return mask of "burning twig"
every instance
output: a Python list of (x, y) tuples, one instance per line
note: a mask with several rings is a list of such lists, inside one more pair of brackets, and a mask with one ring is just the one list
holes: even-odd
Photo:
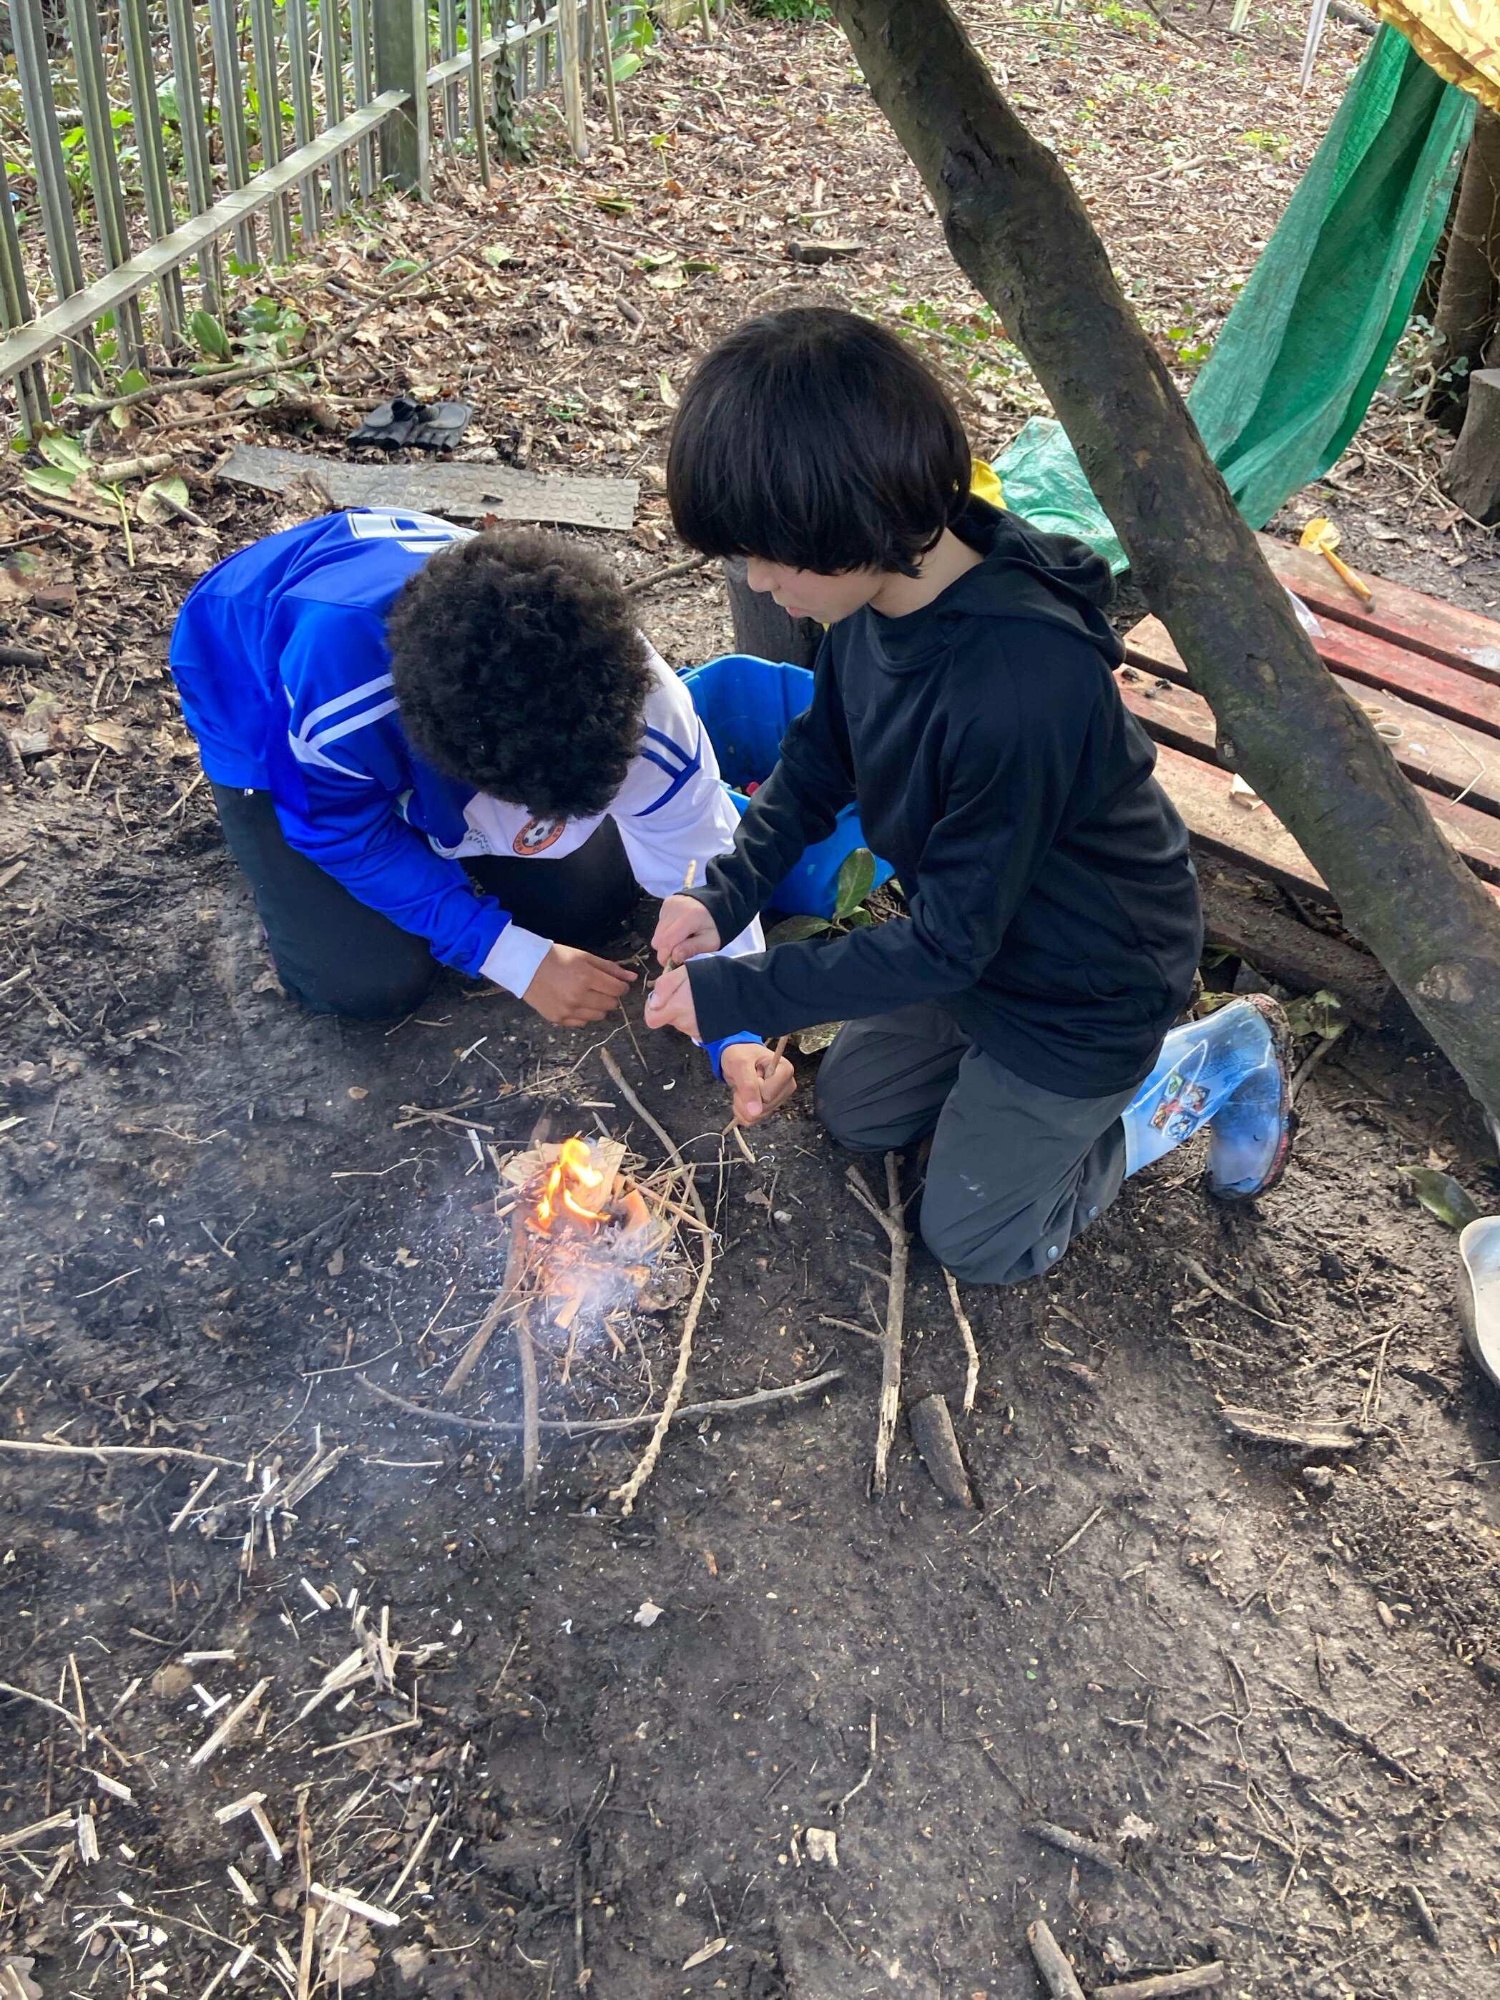
[[(705, 1224), (702, 1228), (703, 1259), (696, 1288), (683, 1322), (676, 1367), (652, 1435), (640, 1460), (627, 1481), (611, 1493), (611, 1499), (620, 1502), (622, 1517), (630, 1516), (639, 1493), (655, 1468), (669, 1427), (684, 1393), (691, 1357), (694, 1332), (706, 1296), (713, 1267), (712, 1233)], [(687, 1190), (696, 1208), (701, 1209), (694, 1182), (690, 1175)]]
[[(675, 1414), (680, 1421), (713, 1416), (733, 1416), (807, 1398), (843, 1379), (844, 1370), (833, 1368), (785, 1386), (761, 1390), (743, 1396), (679, 1406)], [(500, 1435), (514, 1435), (524, 1428), (518, 1421), (475, 1417), (424, 1407), (374, 1383), (362, 1373), (355, 1378), (371, 1395), (411, 1416), (445, 1428)], [(558, 1433), (569, 1439), (626, 1432), (656, 1425), (661, 1413), (648, 1410), (633, 1416), (577, 1422), (566, 1419), (540, 1419), (539, 1431)]]
[(887, 1234), (889, 1245), (888, 1298), (882, 1338), (882, 1379), (875, 1451), (870, 1483), (871, 1498), (882, 1498), (887, 1490), (889, 1453), (898, 1421), (902, 1363), (902, 1344), (909, 1241), (899, 1183), (899, 1156), (893, 1151), (885, 1155), (888, 1207), (881, 1210), (858, 1171), (850, 1167), (846, 1178), (850, 1191)]

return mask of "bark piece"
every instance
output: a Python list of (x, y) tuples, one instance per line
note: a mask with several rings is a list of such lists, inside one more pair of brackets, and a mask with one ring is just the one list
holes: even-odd
[(1500, 368), (1476, 369), (1469, 378), (1469, 393), (1461, 433), (1449, 457), (1442, 479), (1444, 491), (1465, 511), (1488, 526), (1500, 520)]
[(1366, 1440), (1368, 1433), (1355, 1423), (1335, 1418), (1315, 1419), (1302, 1422), (1273, 1413), (1245, 1407), (1226, 1406), (1219, 1412), (1226, 1425), (1235, 1435), (1251, 1441), (1313, 1451), (1348, 1452), (1358, 1449)]
[(945, 1398), (939, 1394), (930, 1394), (914, 1405), (908, 1413), (909, 1428), (926, 1469), (945, 1500), (963, 1509), (974, 1510), (975, 1503)]
[(1092, 1989), (1092, 2000), (1173, 2000), (1179, 1996), (1207, 1991), (1222, 1985), (1227, 1968), (1220, 1962), (1204, 1965)]
[(239, 444), (218, 471), (219, 478), (274, 492), (284, 492), (298, 478), (314, 476), (337, 508), (372, 507), (431, 513), (453, 519), (479, 519), (491, 514), (504, 521), (558, 523), (627, 531), (633, 524), (639, 489), (637, 481), (526, 472), (508, 466), (464, 463), (410, 464), (357, 463), (276, 448)]

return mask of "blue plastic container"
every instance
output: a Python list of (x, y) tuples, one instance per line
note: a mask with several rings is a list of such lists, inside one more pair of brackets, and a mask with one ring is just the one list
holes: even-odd
[[(781, 739), (792, 720), (810, 706), (814, 681), (811, 671), (789, 664), (775, 664), (753, 656), (729, 654), (681, 675), (715, 750), (723, 778), (742, 814), (750, 802), (743, 787), (766, 780), (777, 761)], [(866, 843), (855, 805), (840, 812), (834, 834), (808, 849), (774, 892), (772, 907), (785, 914), (805, 914), (832, 919), (836, 906), (838, 873), (847, 855)], [(889, 880), (895, 870), (877, 859), (875, 886)]]

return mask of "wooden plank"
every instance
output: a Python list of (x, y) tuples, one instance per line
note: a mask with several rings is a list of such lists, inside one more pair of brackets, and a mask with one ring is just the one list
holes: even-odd
[[(1154, 740), (1182, 754), (1213, 765), (1217, 774), (1215, 719), (1207, 703), (1185, 686), (1146, 683), (1131, 665), (1117, 669), (1117, 680), (1127, 706), (1142, 722)], [(1489, 881), (1500, 882), (1500, 819), (1444, 796), (1424, 790), (1421, 795), (1442, 832), (1476, 874)], [(1269, 809), (1262, 805), (1251, 808), (1230, 803), (1236, 821), (1253, 823)]]
[(1158, 744), (1156, 774), (1187, 826), (1193, 839), (1212, 851), (1305, 895), (1331, 901), (1327, 888), (1289, 832), (1263, 803), (1250, 811), (1230, 803), (1231, 773), (1163, 743)]
[(347, 461), (315, 454), (239, 444), (216, 476), (275, 492), (285, 491), (298, 477), (314, 477), (338, 507), (371, 507), (430, 513), (457, 519), (479, 519), (490, 513), (506, 521), (558, 523), (627, 531), (633, 524), (639, 486), (634, 480), (526, 472), (496, 464)]
[(1374, 593), (1374, 604), (1367, 609), (1339, 579), (1325, 559), (1264, 534), (1257, 537), (1273, 572), (1322, 619), (1334, 620), (1397, 643), (1476, 678), (1500, 685), (1500, 623), (1378, 576), (1357, 571)]
[[(1494, 738), (1460, 721), (1437, 715), (1385, 689), (1359, 683), (1335, 673), (1339, 686), (1362, 706), (1385, 735), (1398, 764), (1420, 788), (1465, 802), (1487, 814), (1500, 815), (1500, 746)], [(1186, 687), (1188, 674), (1163, 625), (1149, 618), (1133, 629), (1126, 642), (1129, 661), (1152, 676)], [(1391, 728), (1401, 731), (1397, 738), (1388, 736)], [(1354, 636), (1363, 645), (1363, 634)]]

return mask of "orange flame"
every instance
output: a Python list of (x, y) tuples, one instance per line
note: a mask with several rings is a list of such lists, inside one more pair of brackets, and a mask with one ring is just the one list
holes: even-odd
[(578, 1199), (579, 1191), (595, 1191), (603, 1185), (604, 1177), (593, 1165), (588, 1143), (577, 1137), (563, 1141), (556, 1160), (549, 1171), (542, 1195), (535, 1210), (535, 1222), (545, 1232), (551, 1232), (557, 1219), (559, 1206), (567, 1214), (588, 1225), (598, 1224), (600, 1217), (597, 1211)]

